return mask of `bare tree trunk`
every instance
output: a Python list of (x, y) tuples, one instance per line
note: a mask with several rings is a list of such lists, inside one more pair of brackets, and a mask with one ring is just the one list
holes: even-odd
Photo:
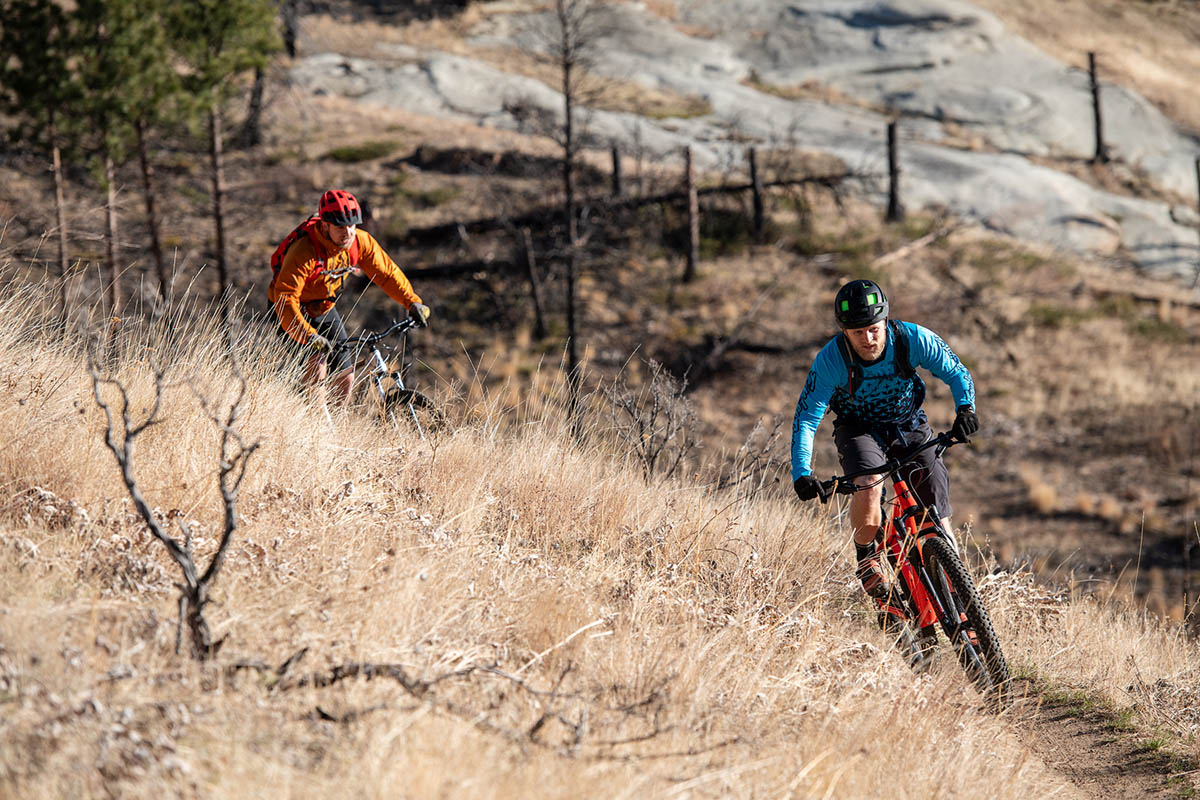
[(562, 72), (562, 90), (564, 105), (564, 131), (562, 172), (564, 191), (564, 218), (567, 241), (566, 308), (568, 341), (567, 346), (569, 402), (573, 421), (578, 408), (580, 385), (576, 308), (576, 283), (578, 263), (577, 247), (578, 243), (573, 166), (575, 152), (573, 108), (575, 96), (574, 75), (575, 62), (578, 57), (575, 24), (571, 17), (571, 10), (566, 0), (556, 0), (556, 8), (561, 28), (560, 61)]
[(889, 198), (886, 218), (887, 222), (895, 222), (904, 220), (904, 210), (901, 202), (899, 185), (901, 170), (898, 159), (898, 120), (891, 120), (887, 129), (887, 139), (889, 170)]
[(143, 191), (146, 209), (152, 255), (158, 280), (158, 296), (154, 311), (156, 316), (162, 313), (169, 300), (169, 283), (160, 236), (156, 197), (153, 180), (154, 176), (153, 168), (149, 158), (144, 119), (139, 118), (135, 126), (139, 160), (143, 182)]
[(54, 175), (56, 220), (58, 229), (59, 247), (60, 303), (60, 321), (65, 325), (68, 315), (68, 240), (66, 224), (64, 183), (62, 173), (61, 155), (56, 124), (56, 116), (52, 109), (48, 122), (48, 132), (51, 145), (52, 166)]
[(235, 146), (244, 149), (260, 146), (262, 140), (261, 121), (263, 106), (264, 82), (264, 70), (259, 66), (255, 71), (255, 77), (248, 106), (246, 118), (238, 134)]
[(761, 243), (765, 228), (765, 222), (763, 192), (763, 187), (760, 173), (758, 168), (756, 148), (751, 147), (748, 151), (748, 157), (752, 196), (753, 218), (755, 240)]
[(1095, 148), (1092, 163), (1106, 163), (1110, 160), (1107, 147), (1104, 140), (1100, 93), (1100, 86), (1097, 75), (1096, 56), (1095, 52), (1088, 52), (1089, 72), (1089, 81), (1093, 107)]
[(228, 300), (231, 289), (228, 278), (227, 255), (223, 213), (224, 195), (224, 185), (221, 118), (219, 107), (215, 103), (209, 110), (209, 128), (213, 211), (216, 239), (216, 255), (219, 285), (219, 296), (222, 303)]
[(525, 258), (535, 315), (535, 325), (534, 334), (536, 338), (540, 340), (545, 338), (547, 334), (541, 301), (540, 284), (537, 276), (536, 261), (532, 238), (530, 229), (526, 227), (522, 229)]
[(698, 259), (699, 241), (699, 211), (694, 162), (691, 147), (685, 147), (685, 179), (687, 199), (687, 214), (688, 236), (685, 271), (683, 277), (683, 283), (689, 283), (695, 279)]
[(109, 294), (110, 305), (109, 312), (110, 320), (119, 320), (122, 309), (122, 299), (118, 261), (117, 226), (115, 179), (115, 170), (111, 155), (106, 150), (104, 157), (104, 174), (106, 186), (106, 257), (110, 281)]
[(611, 147), (612, 167), (611, 197), (616, 198), (620, 198), (624, 195), (623, 178), (623, 174), (620, 151), (615, 144)]
[(298, 12), (296, 0), (284, 0), (280, 9), (283, 25), (283, 40), (285, 51), (290, 58), (296, 58), (296, 44), (298, 29)]
[[(1192, 284), (1192, 289), (1196, 289), (1200, 282), (1200, 251), (1198, 251), (1198, 257), (1195, 275)], [(1198, 196), (1200, 196), (1200, 157), (1195, 158), (1195, 168), (1197, 183)], [(1198, 203), (1197, 208), (1200, 212), (1200, 197), (1198, 197)], [(1198, 226), (1198, 233), (1200, 233), (1200, 226)]]

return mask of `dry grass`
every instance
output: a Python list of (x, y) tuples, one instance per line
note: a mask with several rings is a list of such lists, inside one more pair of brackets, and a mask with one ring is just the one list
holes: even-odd
[[(1061, 784), (1024, 750), (1022, 715), (989, 716), (948, 657), (928, 676), (916, 680), (874, 629), (844, 560), (845, 534), (781, 498), (715, 495), (680, 483), (644, 482), (628, 459), (602, 445), (573, 445), (550, 401), (501, 415), (487, 393), (463, 415), (474, 420), (429, 443), (346, 412), (327, 420), (264, 364), (271, 354), (246, 348), (250, 393), (243, 431), (264, 442), (241, 498), (242, 525), (208, 613), (216, 633), (230, 638), (216, 663), (201, 665), (173, 655), (174, 567), (133, 514), (101, 438), (102, 426), (76, 346), (38, 331), (38, 321), (18, 296), (3, 309), (10, 324), (0, 336), (0, 376), (15, 388), (0, 401), (0, 475), (8, 495), (0, 542), (0, 793), (24, 797), (210, 795), (491, 796), (866, 796), (895, 788), (898, 774), (911, 796), (958, 796), (986, 784), (995, 797), (1043, 795)], [(1014, 667), (1052, 682), (1084, 682), (1125, 703), (1131, 684), (1145, 708), (1187, 733), (1196, 723), (1178, 715), (1178, 703), (1200, 691), (1184, 666), (1197, 652), (1174, 631), (1085, 602), (1061, 603), (1036, 590), (1027, 577), (998, 574), (983, 584)], [(131, 332), (115, 373), (129, 386), (135, 411), (149, 404), (148, 352), (173, 365), (164, 423), (150, 431), (135, 457), (151, 505), (199, 521), (194, 545), (201, 556), (215, 547), (214, 429), (198, 411), (196, 393), (227, 400), (231, 380), (211, 325), (192, 326), (184, 339)], [(296, 685), (296, 678), (361, 661), (399, 665), (426, 688), (408, 691), (387, 678), (346, 680), (324, 688)], [(308, 654), (287, 680), (233, 667), (240, 659), (276, 666), (302, 647)]]

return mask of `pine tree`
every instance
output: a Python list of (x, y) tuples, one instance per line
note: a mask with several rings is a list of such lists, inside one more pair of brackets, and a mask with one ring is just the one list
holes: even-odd
[(223, 109), (236, 89), (236, 77), (248, 71), (264, 67), (270, 54), (280, 48), (276, 27), (277, 6), (270, 0), (192, 0), (186, 3), (171, 3), (168, 29), (172, 49), (182, 60), (184, 67), (182, 78), (185, 93), (193, 99), (193, 109), (206, 116), (209, 145), (213, 208), (220, 292), (224, 301), (231, 290), (224, 219)]
[(162, 247), (153, 168), (149, 145), (150, 136), (169, 122), (181, 99), (182, 86), (171, 61), (165, 29), (164, 13), (165, 5), (161, 0), (139, 0), (135, 5), (139, 13), (139, 24), (127, 33), (135, 42), (141, 53), (140, 63), (142, 68), (126, 88), (127, 114), (132, 124), (142, 180), (151, 250), (158, 284), (155, 313), (161, 313), (170, 300), (170, 283)]
[(73, 48), (69, 18), (60, 6), (50, 0), (0, 0), (0, 52), (6, 56), (0, 63), (0, 110), (16, 119), (18, 124), (9, 132), (13, 141), (47, 153), (51, 161), (55, 187), (55, 206), (59, 248), (60, 314), (64, 321), (67, 314), (69, 252), (65, 205), (65, 184), (62, 168), (63, 154), (75, 151), (79, 133), (70, 123), (69, 110), (79, 106), (83, 91), (69, 66)]
[(148, 97), (157, 97), (157, 92), (147, 90), (147, 85), (162, 79), (167, 51), (154, 44), (162, 39), (156, 0), (78, 0), (72, 16), (74, 23), (74, 61), (83, 90), (82, 111), (92, 128), (91, 147), (106, 195), (106, 258), (109, 274), (109, 314), (119, 320), (122, 310), (115, 170), (130, 154), (136, 140), (136, 121), (144, 116)]

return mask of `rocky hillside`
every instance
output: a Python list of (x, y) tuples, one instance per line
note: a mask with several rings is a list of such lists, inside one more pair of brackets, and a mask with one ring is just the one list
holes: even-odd
[[(865, 194), (879, 203), (887, 164), (885, 132), (889, 119), (900, 118), (904, 203), (913, 209), (936, 207), (989, 230), (1137, 265), (1150, 272), (1192, 276), (1197, 251), (1195, 158), (1200, 152), (1192, 115), (1170, 118), (1137, 90), (1137, 79), (1151, 68), (1115, 70), (1129, 41), (1102, 39), (1111, 49), (1099, 55), (1106, 164), (1090, 163), (1097, 152), (1085, 50), (1044, 52), (1004, 23), (1003, 14), (957, 0), (874, 3), (846, 0), (785, 5), (755, 0), (619, 3), (598, 7), (581, 28), (581, 65), (590, 75), (627, 86), (626, 98), (592, 103), (584, 127), (593, 146), (613, 144), (657, 162), (678, 161), (685, 145), (709, 169), (744, 164), (746, 147), (800, 147), (834, 155), (846, 165), (877, 179)], [(367, 106), (387, 106), (495, 128), (542, 131), (561, 124), (562, 102), (552, 68), (557, 34), (553, 14), (534, 3), (482, 3), (447, 23), (398, 27), (372, 22), (367, 46), (358, 37), (339, 37), (329, 19), (310, 19), (292, 78), (303, 90), (351, 97)], [(1147, 28), (1161, 25), (1168, 40), (1175, 18), (1146, 4)], [(1104, 11), (1079, 9), (1074, 28)]]

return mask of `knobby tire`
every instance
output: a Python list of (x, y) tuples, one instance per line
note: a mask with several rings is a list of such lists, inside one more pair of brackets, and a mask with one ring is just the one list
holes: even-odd
[[(948, 583), (953, 592), (953, 598), (942, 597), (941, 601), (951, 615), (951, 624), (956, 624), (959, 610), (966, 615), (967, 621), (976, 634), (978, 646), (959, 640), (952, 643), (965, 670), (970, 674), (974, 671), (975, 657), (981, 658), (987, 675), (974, 676), (981, 687), (991, 693), (1001, 706), (1007, 704), (1011, 687), (1011, 679), (1005, 659), (988, 613), (980, 600), (976, 587), (961, 559), (947, 541), (936, 536), (928, 538), (923, 544), (925, 565), (940, 595), (945, 594), (944, 584)], [(947, 601), (956, 602), (953, 608)]]

